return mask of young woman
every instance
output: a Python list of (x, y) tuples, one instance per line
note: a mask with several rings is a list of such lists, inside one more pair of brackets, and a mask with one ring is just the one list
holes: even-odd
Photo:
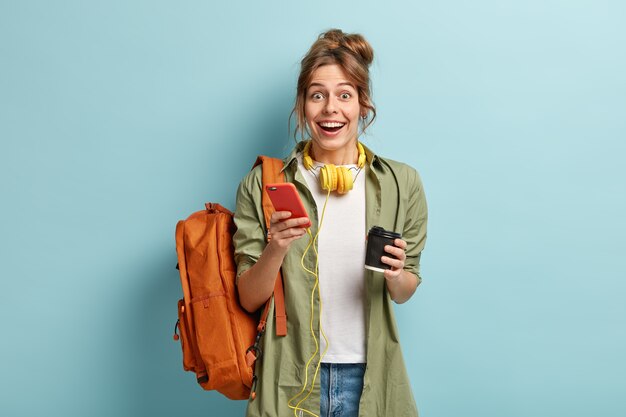
[[(295, 185), (312, 222), (310, 229), (304, 229), (307, 218), (291, 218), (290, 212), (274, 212), (267, 231), (261, 205), (262, 186), (261, 171), (257, 168), (243, 179), (238, 190), (235, 218), (237, 229), (234, 239), (235, 255), (238, 267), (238, 289), (242, 306), (249, 311), (255, 311), (271, 297), (277, 273), (281, 268), (284, 280), (288, 326), (287, 337), (275, 336), (273, 321), (269, 320), (256, 370), (259, 379), (256, 389), (256, 398), (249, 401), (247, 416), (418, 416), (401, 352), (392, 304), (407, 302), (420, 282), (419, 269), (420, 254), (425, 245), (427, 212), (423, 188), (417, 172), (407, 165), (377, 156), (357, 140), (376, 116), (370, 93), (369, 66), (373, 59), (373, 49), (361, 35), (331, 30), (320, 35), (302, 61), (294, 112), (297, 117), (297, 131), (304, 138), (284, 161), (285, 179)], [(382, 273), (364, 269), (367, 232), (375, 225), (403, 236), (387, 247), (381, 261), (390, 268)], [(272, 239), (266, 244), (267, 232)], [(336, 183), (327, 178), (337, 178)]]

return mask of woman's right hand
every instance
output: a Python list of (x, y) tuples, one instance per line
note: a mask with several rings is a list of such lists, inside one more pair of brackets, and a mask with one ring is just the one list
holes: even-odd
[(286, 252), (292, 242), (302, 237), (306, 232), (305, 226), (311, 222), (307, 217), (295, 218), (291, 218), (291, 212), (287, 211), (276, 211), (271, 215), (269, 233), (269, 245)]
[(268, 300), (274, 290), (275, 280), (284, 258), (292, 242), (302, 237), (306, 232), (305, 228), (310, 222), (308, 218), (291, 218), (291, 213), (287, 211), (273, 212), (270, 220), (269, 241), (257, 262), (240, 276), (238, 283), (240, 302), (243, 308), (250, 312), (254, 312)]

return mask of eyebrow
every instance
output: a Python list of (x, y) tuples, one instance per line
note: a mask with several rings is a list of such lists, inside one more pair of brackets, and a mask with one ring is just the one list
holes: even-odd
[[(339, 83), (338, 86), (348, 86), (353, 88), (356, 89), (356, 88), (352, 83), (348, 82), (341, 82), (343, 83)], [(308, 88), (315, 87), (321, 87), (325, 88), (325, 86), (323, 84), (319, 83), (311, 83), (308, 87)]]

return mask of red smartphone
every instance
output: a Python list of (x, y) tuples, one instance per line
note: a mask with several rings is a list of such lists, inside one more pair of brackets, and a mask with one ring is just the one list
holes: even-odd
[[(292, 218), (309, 217), (296, 189), (294, 184), (290, 183), (278, 183), (276, 184), (267, 184), (266, 189), (273, 205), (276, 211), (288, 211), (292, 213)], [(307, 228), (311, 226), (311, 223), (309, 219), (309, 223), (301, 226)]]

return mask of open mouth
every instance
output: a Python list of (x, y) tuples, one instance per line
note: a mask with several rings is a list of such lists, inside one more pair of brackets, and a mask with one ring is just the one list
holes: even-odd
[(317, 125), (325, 132), (330, 133), (334, 133), (341, 129), (345, 124), (346, 123), (334, 122), (321, 122)]

